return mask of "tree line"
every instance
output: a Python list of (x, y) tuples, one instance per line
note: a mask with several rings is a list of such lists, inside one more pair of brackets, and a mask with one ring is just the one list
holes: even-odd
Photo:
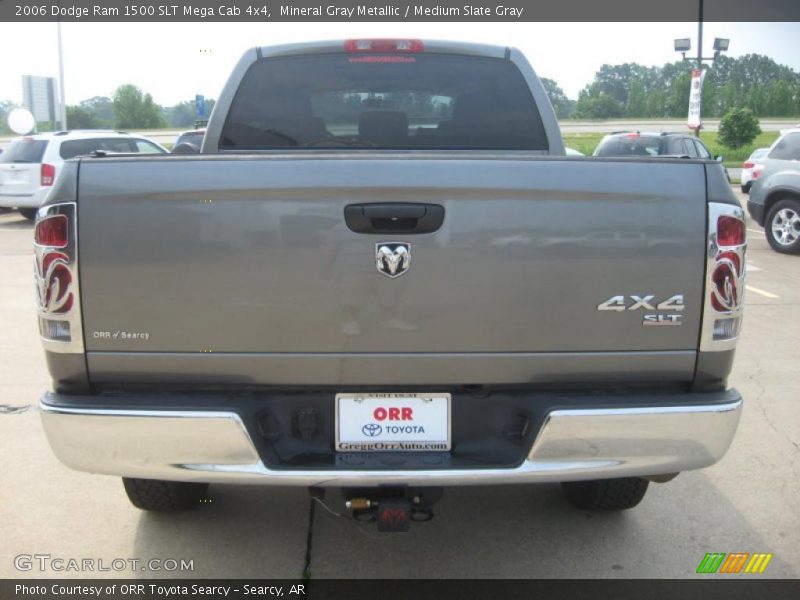
[[(192, 128), (196, 119), (196, 108), (194, 98), (169, 107), (158, 105), (149, 94), (131, 84), (125, 84), (116, 89), (111, 97), (98, 96), (83, 100), (78, 105), (67, 105), (67, 121), (69, 129), (156, 129), (169, 127), (178, 128)], [(7, 122), (7, 115), (15, 107), (13, 103), (0, 100), (0, 133), (11, 134)], [(58, 122), (53, 124), (47, 123), (39, 123), (36, 129), (41, 132), (56, 129), (60, 126)], [(212, 99), (205, 99), (205, 114), (207, 119), (216, 101)]]
[[(624, 118), (681, 118), (687, 115), (692, 63), (677, 61), (659, 66), (649, 67), (635, 63), (604, 65), (595, 73), (593, 81), (581, 90), (576, 100), (570, 99), (553, 79), (544, 78), (543, 83), (559, 118), (595, 119)], [(800, 115), (800, 74), (764, 55), (750, 54), (737, 58), (721, 56), (707, 68), (702, 97), (703, 117), (718, 118), (735, 109), (750, 109), (757, 117), (792, 117)], [(194, 124), (196, 111), (193, 98), (170, 107), (159, 106), (149, 94), (130, 83), (117, 88), (111, 97), (97, 96), (66, 108), (69, 128), (157, 129), (165, 127), (188, 128)], [(7, 113), (15, 106), (10, 102), (0, 100), (0, 133), (8, 134)], [(215, 100), (206, 99), (206, 115), (210, 114)], [(350, 98), (343, 97), (341, 111), (346, 114)], [(50, 124), (40, 124), (39, 131), (48, 131)], [(413, 104), (412, 99), (404, 99)]]
[[(658, 67), (649, 67), (635, 63), (602, 66), (595, 74), (593, 81), (581, 90), (576, 101), (568, 98), (554, 80), (547, 79), (543, 81), (559, 118), (597, 119), (620, 118), (679, 118), (687, 116), (692, 63), (677, 61)], [(721, 117), (733, 109), (747, 108), (759, 117), (792, 117), (800, 115), (800, 74), (764, 55), (751, 54), (736, 58), (721, 56), (707, 68), (702, 96), (702, 113), (705, 118)]]

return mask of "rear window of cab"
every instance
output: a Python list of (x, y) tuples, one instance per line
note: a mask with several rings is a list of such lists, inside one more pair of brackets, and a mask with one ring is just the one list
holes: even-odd
[(258, 59), (246, 72), (233, 101), (223, 128), (219, 146), (221, 150), (249, 150), (330, 148), (411, 149), (499, 149), (548, 150), (548, 143), (541, 118), (522, 73), (510, 60), (494, 58), (420, 52), (412, 54), (361, 54), (335, 53)]

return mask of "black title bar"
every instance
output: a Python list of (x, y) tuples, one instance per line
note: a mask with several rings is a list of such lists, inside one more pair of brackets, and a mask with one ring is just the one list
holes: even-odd
[[(336, 0), (13, 0), (0, 0), (0, 21), (15, 22), (69, 21), (106, 22), (342, 22), (435, 22), (439, 21), (458, 22), (573, 22), (588, 21), (621, 22), (698, 21), (700, 0), (449, 0), (411, 2)], [(704, 0), (703, 20), (707, 22), (733, 22), (800, 21), (800, 0)]]
[(613, 598), (617, 600), (748, 600), (759, 598), (773, 600), (794, 600), (800, 591), (798, 580), (753, 579), (750, 575), (732, 579), (711, 577), (691, 580), (611, 580), (564, 579), (560, 580), (426, 580), (422, 579), (390, 580), (290, 580), (178, 579), (162, 580), (82, 579), (0, 580), (0, 598), (7, 600), (261, 600), (272, 598), (286, 600), (445, 600), (452, 598), (463, 600), (493, 600), (497, 598), (533, 599), (569, 598), (577, 600)]

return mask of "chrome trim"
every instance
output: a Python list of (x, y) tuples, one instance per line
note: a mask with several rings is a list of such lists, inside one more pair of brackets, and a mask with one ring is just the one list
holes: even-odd
[[(739, 318), (741, 328), (741, 318), (744, 310), (746, 271), (746, 255), (747, 243), (737, 246), (718, 246), (717, 241), (717, 221), (720, 216), (729, 216), (745, 221), (744, 212), (739, 206), (711, 202), (708, 206), (708, 231), (705, 280), (701, 331), (700, 350), (704, 352), (715, 351), (726, 351), (735, 349), (739, 337), (722, 340), (714, 340), (714, 324), (717, 319), (726, 318)], [(735, 287), (735, 297), (730, 289), (723, 297), (714, 289), (713, 274), (720, 262), (724, 262), (735, 271), (735, 267), (730, 260), (719, 256), (724, 253), (733, 253), (738, 255), (741, 271), (735, 281), (729, 281), (727, 285)], [(713, 307), (711, 301), (712, 293), (716, 295), (721, 305), (730, 307), (729, 311), (719, 312)], [(731, 299), (736, 298), (736, 303)]]
[[(81, 309), (77, 233), (77, 205), (73, 202), (44, 205), (37, 211), (36, 222), (49, 216), (64, 215), (68, 221), (68, 245), (63, 248), (53, 248), (40, 246), (34, 242), (34, 271), (38, 318), (44, 320), (68, 321), (71, 337), (69, 342), (49, 339), (40, 335), (41, 343), (46, 351), (61, 353), (84, 353), (83, 329)], [(47, 277), (52, 268), (46, 273), (42, 272), (42, 261), (45, 254), (50, 251), (63, 253), (69, 260), (57, 259), (58, 263), (67, 267), (71, 277), (71, 284), (69, 290), (73, 295), (72, 307), (65, 313), (52, 312), (61, 306), (45, 306), (42, 295), (49, 284)]]
[(177, 411), (65, 408), (48, 403), (47, 393), (40, 403), (42, 422), (52, 450), (65, 465), (78, 470), (111, 475), (170, 480), (293, 486), (351, 487), (390, 484), (443, 486), (552, 482), (633, 476), (656, 476), (709, 466), (719, 460), (729, 448), (742, 411), (742, 397), (734, 393), (733, 400), (724, 404), (631, 408), (610, 408), (555, 410), (548, 416), (524, 463), (515, 468), (416, 470), (305, 470), (269, 469), (262, 461), (239, 415), (225, 411)]

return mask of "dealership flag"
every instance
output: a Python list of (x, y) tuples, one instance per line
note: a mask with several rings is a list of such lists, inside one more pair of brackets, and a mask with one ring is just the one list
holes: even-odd
[(704, 81), (705, 71), (701, 69), (696, 69), (692, 71), (692, 76), (689, 103), (688, 119), (687, 124), (690, 129), (701, 129), (701, 123), (702, 86)]

